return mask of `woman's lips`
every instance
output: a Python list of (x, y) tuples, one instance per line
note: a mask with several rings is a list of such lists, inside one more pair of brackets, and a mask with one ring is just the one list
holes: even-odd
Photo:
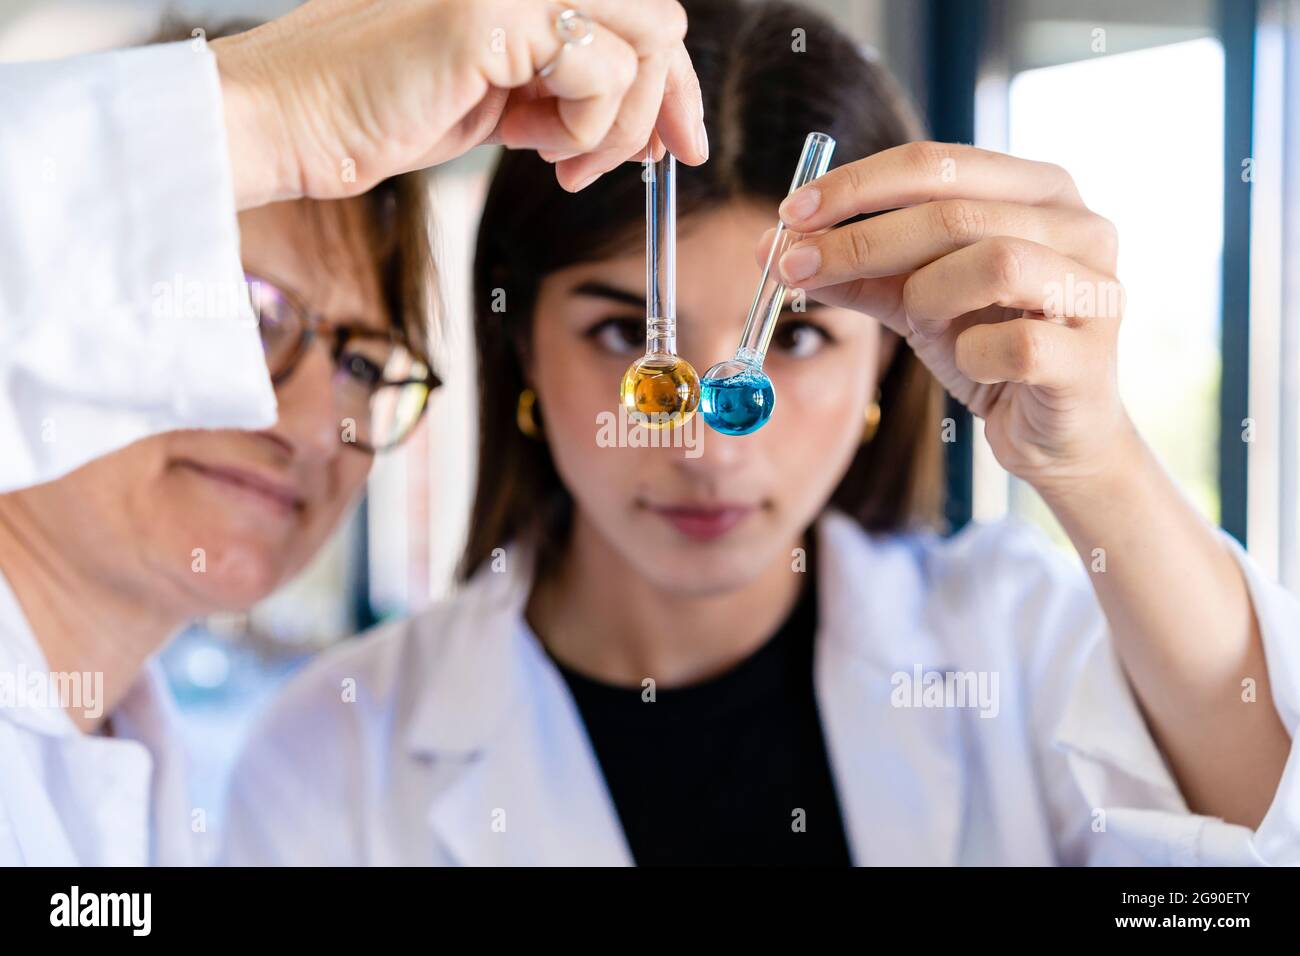
[(289, 484), (251, 470), (233, 467), (205, 465), (184, 459), (177, 464), (251, 498), (282, 514), (290, 514), (298, 511), (305, 505), (302, 498)]
[(680, 533), (695, 540), (713, 540), (729, 532), (755, 510), (751, 505), (718, 505), (714, 506), (650, 506), (649, 510), (661, 517)]

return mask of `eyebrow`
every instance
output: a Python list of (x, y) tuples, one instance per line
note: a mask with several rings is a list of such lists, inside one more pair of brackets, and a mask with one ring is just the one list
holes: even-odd
[(647, 306), (643, 295), (603, 283), (594, 281), (588, 281), (577, 286), (572, 290), (572, 294), (603, 298), (623, 304), (636, 306), (643, 310)]
[[(623, 304), (637, 307), (644, 311), (646, 307), (646, 301), (643, 295), (597, 281), (587, 281), (573, 288), (572, 294), (602, 298)], [(805, 312), (827, 308), (826, 304), (809, 299), (806, 303)], [(791, 311), (788, 299), (783, 308), (783, 312)]]
[(348, 312), (335, 315), (325, 313), (310, 301), (304, 293), (298, 291), (301, 286), (285, 282), (265, 271), (247, 265), (242, 271), (247, 281), (265, 284), (309, 312), (323, 317), (330, 326), (337, 328), (344, 327), (366, 331), (394, 332), (405, 339), (406, 331), (399, 321), (388, 313), (386, 305), (381, 315), (368, 315), (363, 312)]

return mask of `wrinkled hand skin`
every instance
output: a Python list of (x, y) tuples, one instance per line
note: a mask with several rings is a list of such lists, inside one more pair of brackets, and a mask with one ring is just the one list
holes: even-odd
[(360, 194), (388, 176), (445, 162), (484, 142), (537, 150), (554, 163), (561, 186), (576, 190), (621, 163), (667, 147), (692, 166), (708, 158), (698, 83), (684, 48), (685, 14), (677, 0), (639, 0), (634, 7), (617, 0), (593, 0), (583, 8), (593, 18), (592, 43), (566, 51), (545, 81), (536, 74), (561, 51), (552, 10), (531, 0), (418, 0), (380, 5), (366, 0), (314, 0), (247, 33), (212, 41), (225, 99), (225, 115), (239, 208), (299, 197), (330, 199)]

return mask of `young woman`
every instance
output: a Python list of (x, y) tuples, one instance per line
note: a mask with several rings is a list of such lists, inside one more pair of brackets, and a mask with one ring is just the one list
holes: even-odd
[[(768, 426), (742, 439), (704, 433), (700, 456), (676, 447), (610, 447), (598, 437), (622, 370), (644, 347), (643, 185), (636, 175), (611, 176), (576, 198), (549, 186), (544, 164), (525, 155), (502, 158), (484, 211), (475, 269), (482, 403), (478, 491), (464, 563), (470, 581), (456, 599), (315, 662), (276, 702), (235, 773), (227, 860), (244, 862), (428, 864), (813, 863), (889, 864), (1280, 863), (1300, 861), (1300, 796), (1292, 742), (1300, 712), (1300, 607), (1189, 507), (1134, 430), (1115, 391), (1115, 313), (1049, 300), (1053, 283), (1113, 284), (1116, 238), (1058, 169), (967, 148), (922, 143), (886, 77), (827, 23), (797, 5), (694, 0), (688, 42), (710, 117), (711, 162), (679, 177), (678, 347), (700, 369), (732, 354), (753, 291), (755, 265), (807, 130), (836, 137), (838, 168), (780, 208), (787, 222), (815, 235), (781, 260), (787, 278), (811, 291), (807, 309), (784, 315), (767, 364), (779, 398)], [(1011, 523), (972, 527), (947, 540), (932, 532), (942, 440), (939, 382), (981, 416), (1000, 463), (1038, 488), (1070, 534), (1086, 570), (1062, 559), (1035, 533)], [(807, 30), (807, 54), (790, 50), (792, 28)]]
[(186, 797), (163, 689), (147, 661), (189, 617), (249, 606), (303, 566), (362, 487), (375, 451), (399, 442), (417, 422), (435, 380), (424, 354), (426, 300), (433, 291), (423, 185), (399, 174), (458, 155), (485, 138), (548, 150), (558, 179), (573, 189), (644, 149), (653, 131), (695, 163), (707, 156), (692, 71), (680, 42), (685, 20), (672, 0), (626, 5), (598, 0), (559, 19), (547, 4), (496, 0), (425, 0), (379, 11), (360, 0), (317, 0), (270, 24), (227, 38), (197, 30), (190, 40), (62, 62), (0, 66), (6, 136), (0, 154), (6, 215), (0, 225), (0, 438), (0, 612), (0, 864), (190, 863), (200, 819)]

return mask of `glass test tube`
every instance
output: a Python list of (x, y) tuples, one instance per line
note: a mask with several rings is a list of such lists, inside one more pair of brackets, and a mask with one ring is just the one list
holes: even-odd
[[(725, 434), (742, 435), (756, 430), (768, 420), (774, 407), (775, 393), (770, 379), (762, 369), (769, 345), (784, 304), (787, 291), (775, 267), (781, 257), (799, 235), (787, 230), (780, 220), (734, 358), (711, 367), (702, 380), (702, 414), (710, 426)], [(790, 193), (825, 174), (836, 145), (835, 139), (825, 133), (811, 132), (806, 138), (790, 187)]]
[[(761, 367), (766, 355), (775, 326), (783, 307), (787, 289), (779, 277), (779, 270), (774, 267), (784, 253), (800, 236), (787, 230), (783, 222), (778, 221), (778, 226), (736, 354), (736, 359)], [(812, 132), (807, 135), (789, 192), (791, 193), (825, 174), (836, 145), (835, 140), (825, 133)]]
[(693, 415), (699, 403), (700, 387), (698, 375), (690, 364), (676, 354), (675, 276), (676, 160), (668, 151), (657, 163), (648, 156), (643, 169), (646, 189), (646, 353), (629, 367), (622, 380), (620, 389), (621, 401), (633, 421), (653, 428), (674, 427), (684, 423)]

